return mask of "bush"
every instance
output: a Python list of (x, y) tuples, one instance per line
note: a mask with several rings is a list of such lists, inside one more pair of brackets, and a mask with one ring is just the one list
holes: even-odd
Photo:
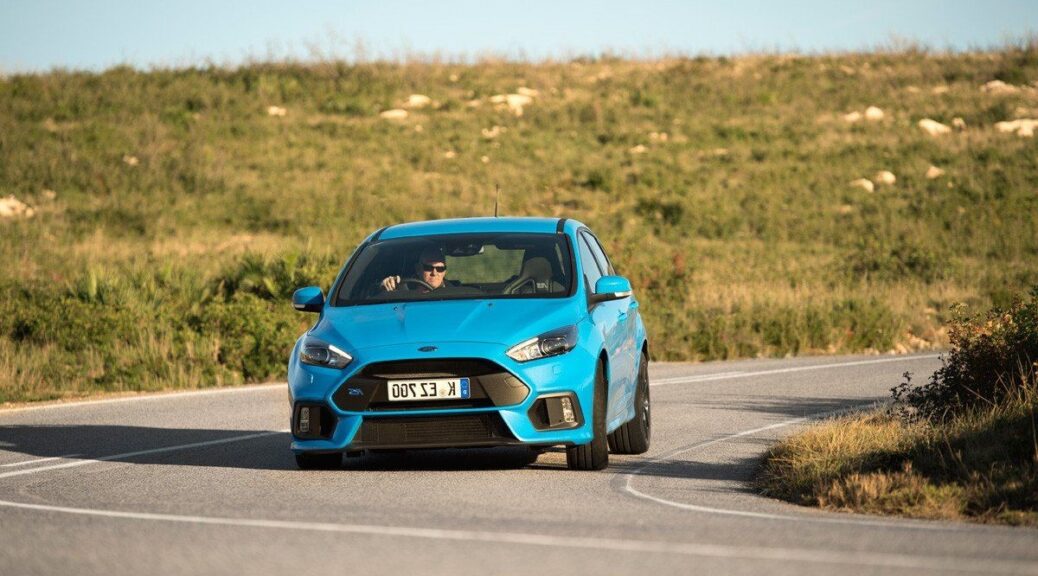
[(262, 381), (271, 378), (284, 376), (286, 362), (294, 340), (298, 335), (298, 328), (294, 312), (283, 302), (269, 302), (251, 294), (239, 294), (230, 302), (212, 302), (197, 317), (192, 319), (198, 334), (206, 334), (217, 339), (217, 363), (239, 374), (248, 382)]
[(983, 319), (968, 315), (963, 305), (957, 309), (949, 331), (951, 349), (944, 359), (943, 366), (934, 373), (927, 384), (917, 387), (911, 386), (910, 374), (906, 373), (904, 382), (892, 389), (896, 412), (908, 419), (943, 420), (976, 407), (996, 405), (1027, 390), (1034, 392), (1038, 367), (1038, 286), (1034, 286), (1027, 299), (1016, 301), (1007, 308), (993, 308)]
[(293, 292), (298, 288), (310, 285), (328, 286), (341, 264), (330, 254), (315, 256), (308, 254), (287, 253), (279, 257), (266, 257), (254, 254), (246, 254), (226, 269), (214, 280), (216, 293), (223, 295), (225, 300), (229, 300), (235, 295), (241, 293), (250, 294), (269, 301), (282, 302), (290, 298)]

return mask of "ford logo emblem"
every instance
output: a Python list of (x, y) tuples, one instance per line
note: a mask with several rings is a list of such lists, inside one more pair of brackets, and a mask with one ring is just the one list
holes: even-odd
[(437, 350), (437, 346), (424, 346), (419, 348), (418, 347), (418, 351), (423, 352), (431, 352)]

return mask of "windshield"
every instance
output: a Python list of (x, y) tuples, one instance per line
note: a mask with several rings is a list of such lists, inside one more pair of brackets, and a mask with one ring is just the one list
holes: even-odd
[(540, 298), (563, 297), (570, 293), (572, 260), (565, 235), (552, 234), (487, 233), (434, 236), (386, 240), (365, 247), (352, 264), (339, 286), (334, 302), (336, 306), (395, 301), (503, 298)]

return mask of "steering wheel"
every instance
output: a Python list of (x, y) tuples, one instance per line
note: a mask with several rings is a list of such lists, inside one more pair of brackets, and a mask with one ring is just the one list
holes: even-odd
[(517, 294), (519, 289), (532, 282), (535, 282), (533, 278), (529, 276), (521, 276), (506, 286), (502, 292), (504, 294)]
[(420, 279), (416, 278), (402, 278), (398, 283), (398, 285), (410, 284), (414, 284), (425, 288), (430, 291), (433, 291), (434, 289), (431, 285)]

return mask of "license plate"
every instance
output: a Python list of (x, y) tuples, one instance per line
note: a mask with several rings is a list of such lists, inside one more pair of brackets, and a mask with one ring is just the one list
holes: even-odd
[(398, 380), (387, 380), (388, 401), (442, 400), (447, 399), (468, 399), (470, 395), (470, 389), (469, 378), (454, 378), (450, 379)]

